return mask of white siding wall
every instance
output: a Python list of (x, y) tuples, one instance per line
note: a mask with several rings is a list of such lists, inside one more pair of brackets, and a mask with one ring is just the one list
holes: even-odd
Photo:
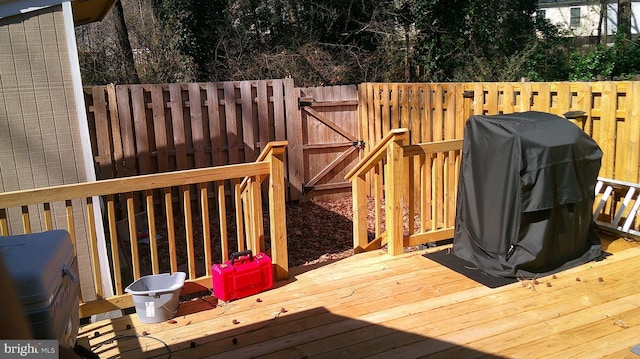
[[(564, 29), (569, 31), (571, 36), (597, 36), (599, 19), (601, 10), (599, 4), (593, 4), (593, 1), (584, 1), (567, 5), (562, 3), (558, 4), (540, 4), (540, 9), (545, 11), (545, 16), (551, 23), (559, 25)], [(608, 36), (617, 33), (617, 2), (612, 2), (607, 5), (607, 22), (606, 27)], [(632, 4), (632, 34), (636, 35), (640, 33), (640, 2), (633, 1)], [(570, 27), (571, 13), (571, 8), (579, 8), (581, 20), (579, 27)], [(603, 34), (605, 27), (603, 23)]]

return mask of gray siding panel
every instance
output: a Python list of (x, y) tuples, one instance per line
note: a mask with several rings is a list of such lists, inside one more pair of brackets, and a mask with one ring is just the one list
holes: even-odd
[[(67, 48), (63, 13), (61, 5), (7, 18), (0, 19), (0, 43), (4, 49), (0, 53), (0, 191), (11, 191), (86, 181), (79, 126), (77, 117), (69, 57)], [(93, 280), (90, 262), (90, 251), (86, 226), (87, 220), (81, 201), (75, 200), (74, 205), (75, 232), (84, 301), (94, 299)], [(43, 208), (30, 208), (32, 232), (44, 231)], [(63, 204), (53, 204), (54, 227), (66, 229), (65, 209)], [(11, 234), (22, 233), (19, 209), (11, 209), (9, 214)]]

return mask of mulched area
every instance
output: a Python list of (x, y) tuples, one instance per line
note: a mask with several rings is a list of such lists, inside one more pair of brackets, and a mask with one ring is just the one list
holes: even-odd
[[(286, 208), (287, 237), (289, 268), (319, 263), (347, 257), (353, 255), (352, 197), (348, 195), (337, 199), (308, 201), (301, 203), (287, 203)], [(179, 271), (187, 271), (187, 252), (184, 217), (181, 212), (181, 208), (177, 206), (174, 217), (176, 252)], [(170, 253), (167, 238), (166, 222), (161, 209), (156, 209), (156, 229), (159, 234), (158, 245), (158, 252), (160, 272), (170, 272)], [(196, 204), (192, 211), (193, 238), (197, 275), (204, 275), (205, 266), (202, 233), (202, 219)], [(213, 263), (220, 263), (222, 258), (220, 240), (220, 225), (217, 209), (210, 201), (209, 225), (211, 234), (211, 251)], [(237, 251), (237, 246), (234, 209), (228, 209), (226, 218), (229, 247), (230, 252)], [(151, 258), (149, 245), (139, 241), (139, 255), (141, 275), (151, 274)], [(369, 198), (367, 205), (369, 238), (373, 239), (375, 211), (373, 199)], [(269, 213), (264, 209), (263, 220), (267, 253), (269, 244)], [(130, 263), (124, 262), (123, 277), (125, 284), (130, 276)], [(405, 232), (408, 233), (407, 211), (405, 208)], [(121, 249), (126, 251), (130, 243), (121, 243)], [(384, 216), (384, 202), (379, 215)], [(416, 248), (407, 248), (408, 252)], [(419, 219), (415, 221), (417, 228)], [(384, 222), (380, 230), (384, 230)]]
[[(353, 239), (352, 206), (351, 195), (337, 199), (286, 204), (287, 238), (289, 267), (294, 267), (347, 257), (352, 254)], [(158, 235), (158, 253), (160, 272), (170, 272), (170, 254), (167, 236), (166, 220), (161, 209), (156, 209), (156, 231)], [(187, 271), (187, 252), (184, 217), (179, 206), (174, 211), (175, 240), (176, 254), (179, 270)], [(202, 217), (195, 205), (192, 211), (192, 220), (194, 251), (196, 258), (198, 275), (204, 274), (204, 257), (202, 227)], [(209, 222), (211, 237), (212, 263), (220, 263), (222, 258), (221, 249), (220, 222), (216, 207), (210, 204), (212, 210), (209, 214)], [(141, 275), (151, 274), (151, 251), (147, 241), (139, 240), (138, 245)], [(237, 251), (237, 242), (234, 209), (228, 208), (226, 219), (229, 248), (230, 252)], [(120, 242), (120, 250), (124, 251), (123, 274), (126, 283), (131, 264), (127, 259), (130, 245), (128, 240)], [(267, 250), (269, 245), (269, 214), (265, 207), (263, 219)], [(137, 232), (144, 232), (145, 228), (138, 225)], [(128, 237), (127, 229), (120, 237)], [(146, 222), (146, 216), (142, 215), (142, 223)]]
[(312, 264), (347, 257), (353, 253), (353, 235), (352, 206), (351, 195), (333, 200), (326, 200), (287, 205), (287, 241), (290, 267)]

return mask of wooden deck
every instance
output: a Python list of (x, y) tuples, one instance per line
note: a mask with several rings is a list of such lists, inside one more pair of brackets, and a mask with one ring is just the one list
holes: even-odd
[(293, 268), (289, 281), (277, 283), (273, 290), (218, 306), (211, 296), (181, 304), (175, 322), (146, 325), (139, 322), (136, 314), (90, 324), (80, 328), (79, 341), (87, 343), (103, 358), (171, 357), (176, 358), (374, 358), (477, 358), (481, 357), (524, 358), (635, 358), (630, 348), (640, 342), (640, 249), (636, 244), (619, 239), (603, 247), (613, 255), (600, 262), (592, 262), (536, 281), (522, 281), (494, 289), (487, 288), (423, 257), (423, 252), (413, 252), (393, 257), (378, 251), (363, 253), (315, 268)]

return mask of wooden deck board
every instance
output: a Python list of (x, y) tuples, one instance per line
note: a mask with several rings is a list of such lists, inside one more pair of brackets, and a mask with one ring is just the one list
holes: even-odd
[(167, 358), (169, 348), (173, 358), (312, 358), (389, 358), (393, 357), (466, 358), (495, 357), (517, 358), (544, 357), (634, 357), (629, 348), (640, 342), (640, 276), (637, 244), (618, 240), (606, 247), (613, 255), (602, 261), (589, 263), (557, 274), (555, 278), (538, 278), (538, 286), (526, 280), (492, 290), (423, 257), (423, 252), (415, 252), (393, 257), (378, 251), (363, 253), (315, 268), (292, 268), (290, 281), (276, 283), (275, 289), (218, 306), (211, 296), (181, 304), (174, 323), (142, 324), (135, 314), (83, 326), (79, 335), (103, 358)]

